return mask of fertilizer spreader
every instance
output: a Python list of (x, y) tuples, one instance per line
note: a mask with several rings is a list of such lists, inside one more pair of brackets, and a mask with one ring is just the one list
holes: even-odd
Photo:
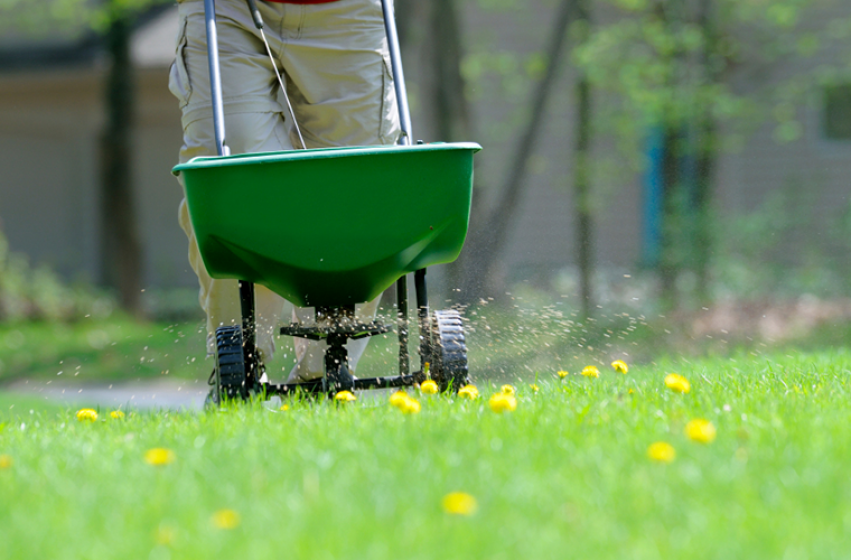
[[(198, 157), (173, 169), (182, 176), (192, 225), (206, 269), (213, 278), (238, 278), (243, 323), (216, 329), (215, 398), (246, 398), (255, 393), (287, 395), (297, 391), (332, 394), (342, 391), (410, 386), (431, 376), (442, 390), (458, 389), (469, 381), (463, 318), (457, 310), (429, 310), (426, 282), (426, 267), (455, 260), (461, 251), (467, 231), (472, 193), (473, 154), (482, 148), (476, 143), (411, 144), (410, 123), (394, 23), (388, 0), (384, 0), (384, 14), (403, 132), (402, 145), (292, 150), (283, 152), (229, 155), (224, 138), (223, 110), (215, 31), (215, 0), (205, 0), (208, 50), (218, 157)], [(324, 377), (307, 382), (276, 384), (263, 379), (255, 343), (254, 283), (267, 287), (298, 306), (316, 308), (316, 323), (281, 326), (280, 334), (327, 342)], [(350, 374), (345, 342), (396, 330), (399, 344), (399, 374), (362, 380)], [(397, 320), (390, 325), (377, 320), (363, 324), (355, 318), (355, 304), (372, 300), (395, 283)], [(419, 342), (420, 368), (411, 372), (408, 351), (409, 314), (407, 274), (414, 274)], [(263, 30), (258, 12), (254, 22)]]

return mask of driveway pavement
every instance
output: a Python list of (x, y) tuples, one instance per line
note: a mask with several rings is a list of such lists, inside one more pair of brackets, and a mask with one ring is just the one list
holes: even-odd
[(42, 381), (24, 381), (3, 388), (3, 392), (34, 396), (42, 396), (48, 400), (75, 406), (99, 406), (103, 408), (118, 408), (188, 410), (202, 410), (205, 397), (209, 389), (205, 380), (159, 380), (152, 382), (135, 382), (105, 385), (99, 384), (93, 385), (46, 383)]
[[(50, 401), (74, 407), (100, 407), (104, 409), (160, 409), (194, 411), (201, 411), (209, 388), (205, 379), (193, 380), (161, 380), (141, 382), (118, 383), (110, 385), (98, 384), (69, 384), (47, 383), (43, 381), (24, 381), (0, 388), (6, 394), (42, 397)], [(385, 401), (391, 390), (383, 390), (362, 391), (358, 393), (359, 400), (375, 404)], [(263, 405), (275, 409), (279, 406), (280, 398), (275, 396)]]

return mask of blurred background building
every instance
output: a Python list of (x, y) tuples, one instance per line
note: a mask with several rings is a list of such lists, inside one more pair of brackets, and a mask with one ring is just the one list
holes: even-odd
[[(104, 81), (108, 65), (101, 40), (89, 34), (63, 41), (41, 40), (5, 45), (0, 56), (0, 219), (11, 250), (27, 253), (36, 262), (48, 262), (69, 279), (81, 277), (93, 282), (101, 282), (102, 223), (100, 218), (101, 146), (105, 128)], [(176, 221), (177, 205), (181, 198), (180, 188), (170, 172), (181, 144), (180, 112), (167, 86), (169, 66), (174, 58), (174, 38), (177, 32), (176, 8), (156, 10), (140, 21), (133, 35), (131, 49), (137, 100), (133, 141), (133, 183), (144, 262), (143, 286), (178, 286), (195, 282), (186, 261), (185, 238)]]

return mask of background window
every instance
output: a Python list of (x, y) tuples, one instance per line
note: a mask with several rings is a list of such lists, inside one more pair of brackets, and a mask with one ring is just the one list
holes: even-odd
[(825, 138), (832, 140), (851, 140), (851, 84), (839, 85), (825, 87), (824, 94), (823, 127)]

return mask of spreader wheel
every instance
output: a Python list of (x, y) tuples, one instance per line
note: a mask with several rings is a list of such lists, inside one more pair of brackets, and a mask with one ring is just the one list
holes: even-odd
[(455, 310), (438, 310), (433, 313), (431, 320), (431, 336), (432, 340), (431, 359), (431, 372), (441, 391), (446, 391), (450, 389), (456, 392), (469, 382), (467, 352), (463, 323), (460, 313)]
[(246, 364), (243, 349), (243, 340), (242, 331), (239, 326), (223, 326), (216, 329), (216, 367), (215, 374), (216, 386), (215, 394), (220, 400), (225, 397), (229, 399), (233, 399), (238, 397), (245, 398), (247, 394), (246, 379)]

